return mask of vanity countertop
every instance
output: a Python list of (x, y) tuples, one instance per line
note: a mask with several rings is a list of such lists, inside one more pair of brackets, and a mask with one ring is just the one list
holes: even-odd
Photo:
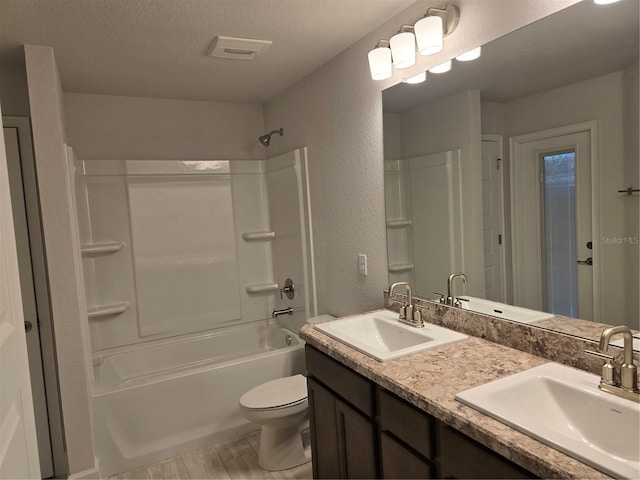
[(611, 478), (606, 475), (518, 431), (455, 400), (453, 396), (462, 391), (549, 362), (549, 360), (471, 336), (465, 341), (382, 363), (324, 334), (310, 325), (304, 325), (299, 334), (309, 344), (384, 388), (542, 478)]

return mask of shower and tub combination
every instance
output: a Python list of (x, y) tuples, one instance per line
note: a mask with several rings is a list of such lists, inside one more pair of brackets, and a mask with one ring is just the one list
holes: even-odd
[[(267, 381), (304, 372), (303, 343), (295, 333), (315, 312), (315, 289), (305, 148), (265, 160), (162, 161), (158, 160), (71, 160), (75, 174), (73, 184), (82, 257), (92, 369), (91, 394), (92, 431), (98, 467), (103, 476), (125, 471), (219, 441), (235, 438), (260, 428), (240, 415), (238, 401), (245, 392)], [(272, 311), (290, 308), (291, 314), (272, 318)], [(285, 289), (286, 278), (292, 278), (294, 287)]]

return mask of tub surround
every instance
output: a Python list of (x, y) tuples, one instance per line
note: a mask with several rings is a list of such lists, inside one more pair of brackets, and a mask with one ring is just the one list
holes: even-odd
[[(565, 355), (570, 356), (583, 343), (592, 348), (592, 342), (538, 329), (525, 328), (521, 331), (512, 327), (512, 332), (503, 331), (512, 323), (486, 316), (429, 302), (418, 302), (427, 321), (472, 335), (468, 340), (384, 363), (379, 362), (328, 336), (308, 325), (301, 330), (301, 337), (310, 345), (425, 412), (529, 471), (543, 478), (610, 478), (604, 474), (455, 400), (456, 393), (546, 363), (546, 359), (539, 352), (543, 352), (547, 358), (557, 351), (569, 350)], [(512, 337), (513, 346), (504, 346), (492, 340), (497, 337)], [(595, 366), (578, 360), (583, 369), (592, 371)], [(561, 359), (553, 360), (569, 364)], [(544, 349), (545, 342), (551, 345)]]

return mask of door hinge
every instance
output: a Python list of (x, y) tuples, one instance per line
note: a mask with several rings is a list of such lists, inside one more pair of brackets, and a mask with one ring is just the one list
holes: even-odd
[(502, 245), (502, 234), (498, 234), (498, 241), (499, 245)]
[(496, 161), (496, 169), (499, 170), (500, 170), (501, 166), (501, 162), (502, 160), (501, 158), (497, 158)]

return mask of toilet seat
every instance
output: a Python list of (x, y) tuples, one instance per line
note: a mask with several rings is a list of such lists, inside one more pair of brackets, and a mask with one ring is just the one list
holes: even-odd
[(267, 382), (251, 389), (242, 396), (240, 400), (240, 405), (244, 408), (251, 410), (274, 410), (293, 407), (307, 402), (307, 397), (306, 378), (302, 375), (298, 374), (293, 376), (281, 378)]

